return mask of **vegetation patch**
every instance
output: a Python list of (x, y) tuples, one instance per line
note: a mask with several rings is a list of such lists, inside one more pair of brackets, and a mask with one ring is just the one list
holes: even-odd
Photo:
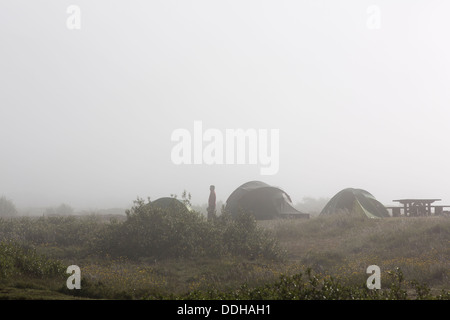
[(115, 257), (124, 256), (135, 259), (145, 257), (158, 260), (172, 258), (190, 258), (232, 256), (238, 256), (249, 258), (282, 259), (283, 253), (277, 243), (276, 239), (266, 230), (258, 226), (254, 218), (249, 214), (242, 213), (238, 218), (232, 218), (229, 214), (225, 213), (212, 221), (207, 221), (204, 216), (197, 212), (178, 207), (170, 208), (160, 208), (154, 207), (138, 199), (128, 214), (127, 221), (111, 224), (96, 245), (97, 251), (107, 253)]
[[(36, 217), (5, 217), (0, 219), (0, 298), (25, 299), (101, 299), (448, 299), (450, 260), (450, 220), (446, 217), (430, 217), (370, 219), (349, 213), (304, 219), (257, 221), (251, 215), (243, 213), (234, 219), (225, 212), (210, 222), (199, 213), (185, 208), (156, 208), (138, 199), (127, 215), (111, 219), (100, 215)], [(365, 286), (368, 275), (365, 271), (369, 265), (378, 265), (381, 270), (381, 290), (370, 290)], [(66, 268), (74, 263), (81, 269), (81, 290), (68, 290)]]

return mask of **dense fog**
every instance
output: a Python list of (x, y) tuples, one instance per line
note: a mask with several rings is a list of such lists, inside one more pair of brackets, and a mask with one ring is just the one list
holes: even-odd
[[(450, 205), (448, 122), (450, 114), (450, 48), (448, 41), (450, 3), (442, 1), (344, 1), (162, 1), (52, 1), (1, 1), (0, 6), (0, 193), (23, 211), (67, 205), (78, 211), (129, 207), (137, 196), (156, 198), (189, 191), (192, 195), (192, 203), (201, 206), (208, 201), (209, 185), (216, 185), (217, 200), (224, 202), (233, 190), (247, 181), (258, 180), (283, 188), (295, 204), (307, 199), (328, 199), (346, 187), (366, 189), (385, 205), (398, 198), (437, 198)], [(227, 130), (239, 130), (249, 135), (243, 152), (237, 145), (233, 159), (227, 149)], [(190, 164), (174, 159), (174, 147), (182, 159), (190, 159)], [(275, 163), (271, 174), (262, 174), (261, 169)]]

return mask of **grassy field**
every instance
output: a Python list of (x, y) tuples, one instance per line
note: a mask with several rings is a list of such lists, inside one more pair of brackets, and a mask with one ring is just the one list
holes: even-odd
[(450, 221), (448, 217), (399, 218), (375, 219), (368, 219), (364, 217), (355, 217), (343, 215), (321, 217), (305, 221), (293, 221), (289, 223), (282, 221), (265, 223), (265, 227), (271, 229), (287, 251), (289, 263), (299, 264), (312, 267), (316, 272), (325, 273), (350, 283), (363, 282), (367, 277), (365, 270), (370, 265), (378, 265), (382, 271), (381, 279), (389, 279), (388, 273), (400, 267), (405, 278), (425, 283), (436, 289), (450, 289), (449, 275), (450, 265)]
[[(222, 298), (317, 299), (321, 298), (340, 299), (416, 299), (448, 299), (450, 260), (450, 219), (446, 217), (387, 218), (374, 220), (358, 216), (341, 214), (336, 216), (318, 217), (307, 220), (282, 220), (251, 222), (236, 226), (231, 224), (224, 228), (199, 219), (193, 232), (180, 235), (182, 243), (189, 242), (193, 234), (208, 234), (207, 242), (217, 241), (217, 245), (205, 248), (201, 253), (195, 251), (189, 256), (181, 256), (165, 244), (164, 252), (174, 252), (172, 256), (162, 256), (149, 247), (142, 248), (154, 254), (127, 255), (127, 251), (113, 250), (105, 245), (105, 238), (109, 243), (113, 237), (123, 237), (114, 240), (117, 246), (127, 246), (122, 243), (134, 238), (138, 232), (126, 225), (124, 217), (111, 219), (100, 216), (37, 218), (13, 218), (0, 220), (0, 299), (129, 299)], [(73, 264), (80, 266), (82, 278), (82, 290), (67, 290), (65, 268)], [(368, 265), (378, 265), (381, 269), (381, 289), (375, 294), (365, 287)], [(178, 229), (154, 229), (170, 241)], [(242, 237), (248, 228), (253, 230), (251, 236)], [(135, 225), (145, 225), (145, 220), (139, 219)], [(232, 249), (241, 244), (246, 250)], [(196, 248), (201, 237), (192, 242)], [(188, 223), (182, 222), (184, 228), (191, 228)], [(226, 247), (221, 244), (234, 238)], [(170, 228), (179, 228), (178, 224), (171, 224)], [(210, 254), (219, 249), (220, 254)], [(186, 250), (192, 250), (187, 243)]]

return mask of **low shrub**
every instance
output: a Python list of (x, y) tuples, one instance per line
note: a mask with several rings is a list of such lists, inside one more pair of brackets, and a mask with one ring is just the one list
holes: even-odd
[(88, 246), (95, 241), (95, 239), (105, 228), (105, 224), (100, 222), (96, 216), (86, 216), (82, 217), (66, 216), (54, 216), (52, 217), (29, 217), (5, 218), (0, 218), (0, 240), (12, 240), (18, 243), (24, 243), (38, 245), (42, 245), (71, 246), (75, 245), (80, 246)]
[(60, 261), (48, 259), (46, 256), (37, 254), (35, 250), (25, 248), (13, 242), (2, 241), (0, 244), (0, 280), (7, 280), (13, 277), (18, 276), (47, 277), (60, 276), (64, 275), (66, 269)]
[(251, 258), (260, 257), (270, 259), (278, 259), (282, 257), (282, 252), (279, 248), (276, 240), (264, 230), (257, 227), (254, 217), (244, 213), (235, 219), (226, 213), (224, 213), (213, 221), (207, 221), (205, 217), (198, 212), (177, 206), (165, 208), (156, 208), (138, 199), (133, 207), (127, 214), (127, 221), (109, 224), (109, 228), (100, 238), (97, 244), (97, 252), (101, 252), (116, 256), (125, 256), (132, 258), (150, 257), (155, 259), (176, 258), (196, 258), (204, 256), (217, 257), (224, 255), (236, 255)]
[[(432, 295), (429, 288), (424, 284), (418, 284), (413, 282), (415, 291), (410, 293), (406, 290), (402, 270), (396, 269), (391, 272), (392, 281), (389, 287), (385, 289), (371, 290), (366, 287), (365, 284), (357, 285), (351, 285), (345, 284), (341, 281), (329, 276), (322, 276), (315, 274), (309, 267), (305, 273), (300, 273), (289, 276), (285, 275), (281, 275), (277, 281), (259, 286), (255, 287), (251, 287), (246, 284), (241, 285), (238, 289), (225, 291), (213, 288), (206, 290), (194, 290), (178, 296), (172, 295), (164, 298), (171, 299), (205, 300), (399, 300), (418, 299), (445, 300), (450, 297), (450, 292), (443, 290), (440, 294)], [(148, 299), (157, 299), (159, 297), (149, 296)]]

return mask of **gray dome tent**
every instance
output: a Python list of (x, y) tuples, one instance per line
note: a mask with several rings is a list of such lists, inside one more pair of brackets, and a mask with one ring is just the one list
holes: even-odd
[(342, 211), (346, 211), (351, 212), (355, 210), (364, 214), (370, 218), (381, 218), (390, 216), (385, 206), (375, 199), (375, 197), (367, 191), (360, 189), (347, 188), (339, 192), (332, 198), (330, 200), (320, 213), (320, 215), (327, 215)]
[(289, 195), (284, 191), (277, 187), (274, 187), (260, 181), (251, 181), (242, 185), (232, 192), (226, 202), (225, 211), (230, 213), (233, 217), (242, 212), (249, 212), (253, 214), (257, 220), (268, 220), (280, 217), (296, 217), (309, 218), (309, 214), (302, 213), (294, 208), (290, 203), (291, 201)]

